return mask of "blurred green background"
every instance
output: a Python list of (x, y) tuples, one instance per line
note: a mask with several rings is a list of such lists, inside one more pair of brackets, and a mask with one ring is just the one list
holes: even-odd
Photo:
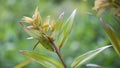
[[(64, 21), (66, 20), (74, 9), (77, 8), (77, 13), (74, 22), (74, 27), (71, 33), (67, 42), (66, 42), (64, 47), (62, 47), (62, 53), (68, 66), (68, 68), (74, 59), (76, 57), (83, 54), (84, 53), (91, 50), (107, 45), (111, 44), (110, 43), (98, 19), (98, 18), (95, 17), (95, 11), (91, 10), (94, 5), (94, 0), (89, 0), (86, 2), (82, 0), (0, 0), (0, 68), (13, 68), (18, 64), (30, 59), (30, 58), (19, 53), (19, 50), (28, 50), (32, 51), (32, 49), (34, 45), (36, 42), (36, 40), (27, 40), (26, 38), (28, 37), (27, 33), (23, 30), (19, 24), (19, 22), (23, 16), (27, 16), (31, 17), (33, 15), (34, 11), (37, 6), (39, 7), (39, 10), (43, 19), (48, 15), (49, 15), (57, 19), (60, 13), (65, 12)], [(93, 64), (96, 64), (102, 66), (106, 68), (120, 68), (120, 63), (119, 61), (120, 59), (116, 53), (111, 47), (110, 49), (106, 50), (105, 51), (101, 53), (92, 60), (88, 62), (80, 68), (90, 68), (85, 65), (91, 63)], [(35, 52), (41, 53), (57, 59), (58, 61), (57, 55), (53, 53), (49, 52), (44, 48), (40, 45), (35, 49)], [(24, 67), (25, 68), (45, 68), (40, 65), (40, 64), (36, 62), (32, 62)], [(105, 17), (108, 21), (110, 18), (110, 17), (106, 15)], [(89, 16), (89, 13), (93, 13), (91, 14)]]

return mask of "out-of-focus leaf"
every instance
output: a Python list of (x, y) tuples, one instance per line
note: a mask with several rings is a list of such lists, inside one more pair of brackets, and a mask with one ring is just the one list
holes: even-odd
[(53, 48), (51, 43), (49, 42), (48, 38), (41, 33), (39, 33), (41, 32), (32, 28), (26, 28), (26, 26), (24, 24), (20, 23), (23, 28), (29, 35), (35, 39), (39, 40), (39, 41), (42, 45), (42, 46), (51, 51), (54, 51), (54, 48)]
[(29, 61), (26, 61), (15, 66), (15, 68), (21, 68), (30, 63), (31, 62), (33, 61), (31, 60), (27, 60)]
[(102, 66), (95, 64), (93, 64), (89, 63), (91, 64), (86, 64), (87, 67), (98, 68), (102, 68)]
[(59, 39), (59, 47), (61, 48), (64, 43), (69, 35), (72, 29), (73, 23), (74, 18), (76, 13), (76, 9), (75, 9), (65, 23), (63, 23), (60, 31), (60, 35), (58, 39)]
[(120, 57), (120, 39), (119, 38), (112, 29), (106, 22), (104, 22), (106, 21), (101, 18), (100, 20), (102, 24), (104, 29), (108, 36), (115, 50), (118, 54)]
[(120, 11), (120, 7), (116, 8), (113, 8), (110, 13), (111, 14), (116, 13)]
[(112, 4), (109, 0), (95, 0), (93, 9), (97, 11), (97, 16), (98, 16), (103, 13), (106, 9), (110, 8)]
[(98, 10), (96, 16), (100, 16), (106, 9), (104, 8), (102, 8)]
[(26, 39), (35, 39), (33, 37), (29, 37)]
[(90, 51), (76, 58), (71, 65), (72, 68), (77, 68), (86, 62), (93, 58), (100, 53), (106, 49), (112, 46), (110, 44), (109, 46), (105, 46), (97, 49), (95, 50)]
[(32, 58), (36, 61), (39, 62), (39, 63), (47, 68), (64, 68), (62, 64), (57, 61), (56, 61), (51, 58), (47, 56), (36, 53), (32, 52), (26, 51), (21, 50), (20, 53), (24, 55), (28, 56)]

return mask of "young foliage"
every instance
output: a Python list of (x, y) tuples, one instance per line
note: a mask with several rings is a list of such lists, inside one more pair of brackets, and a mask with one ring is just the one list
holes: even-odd
[[(60, 49), (63, 45), (70, 33), (72, 29), (73, 23), (74, 18), (76, 13), (76, 9), (75, 9), (67, 20), (68, 21), (64, 22), (62, 20), (64, 13), (61, 14), (58, 19), (57, 23), (55, 23), (54, 18), (50, 21), (50, 16), (47, 16), (44, 22), (42, 22), (42, 17), (41, 19), (40, 15), (38, 11), (38, 8), (36, 8), (34, 15), (33, 14), (32, 18), (26, 17), (23, 18), (24, 22), (28, 23), (28, 25), (26, 25), (21, 22), (20, 23), (20, 24), (23, 28), (30, 36), (28, 39), (37, 39), (38, 41), (35, 45), (33, 49), (34, 50), (39, 43), (43, 45), (42, 46), (49, 50), (50, 51), (56, 52), (56, 53), (60, 59), (64, 67), (66, 68), (66, 65), (64, 61), (61, 52), (60, 54)], [(40, 62), (40, 63), (41, 64), (47, 67), (51, 67), (50, 66), (49, 64), (51, 63), (57, 67), (54, 68), (62, 68), (62, 65), (61, 67), (60, 63), (54, 61), (48, 57), (41, 55), (40, 55), (36, 53), (24, 51), (20, 52), (25, 55), (29, 56)], [(41, 62), (39, 61), (43, 61)]]
[(42, 65), (47, 68), (64, 68), (62, 64), (57, 61), (56, 61), (49, 57), (44, 55), (33, 52), (27, 51), (23, 51), (23, 50), (19, 52), (22, 54), (28, 56), (32, 58), (36, 61), (40, 63)]
[(108, 36), (111, 42), (113, 47), (120, 57), (120, 39), (119, 38), (112, 29), (111, 26), (109, 26), (106, 22), (106, 21), (101, 18), (100, 19), (100, 20), (104, 29)]
[[(34, 15), (33, 14), (32, 18), (26, 17), (23, 18), (24, 22), (26, 22), (30, 25), (29, 26), (25, 26), (22, 22), (20, 23), (24, 30), (31, 36), (30, 39), (32, 38), (33, 39), (37, 39), (43, 46), (44, 47), (49, 50), (51, 51), (55, 51), (53, 45), (52, 46), (51, 42), (54, 43), (60, 47), (62, 47), (63, 44), (66, 40), (70, 33), (72, 29), (73, 23), (74, 18), (76, 13), (76, 9), (72, 12), (71, 16), (68, 18), (66, 22), (64, 22), (63, 23), (62, 18), (64, 14), (63, 12), (58, 19), (57, 23), (55, 23), (54, 19), (54, 17), (50, 23), (50, 16), (47, 16), (44, 22), (41, 21), (41, 19), (40, 15), (38, 11), (38, 8), (36, 8)], [(36, 46), (35, 45), (33, 49), (35, 49)], [(37, 43), (38, 45), (38, 42)]]
[(77, 68), (86, 62), (90, 60), (96, 56), (103, 51), (108, 48), (112, 46), (110, 45), (108, 46), (106, 46), (93, 50), (83, 54), (83, 55), (78, 56), (80, 57), (75, 58), (75, 59), (71, 65), (72, 68)]
[(60, 35), (58, 39), (62, 39), (61, 40), (57, 42), (59, 42), (58, 46), (59, 44), (59, 48), (61, 48), (69, 35), (72, 29), (73, 23), (74, 18), (76, 13), (76, 9), (75, 9), (65, 23), (63, 23), (59, 32), (60, 32)]

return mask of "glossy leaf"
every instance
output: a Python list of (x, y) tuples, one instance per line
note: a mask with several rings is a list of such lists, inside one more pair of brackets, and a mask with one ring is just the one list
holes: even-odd
[(31, 60), (27, 60), (29, 61), (26, 61), (15, 66), (14, 68), (23, 68), (23, 67), (33, 61)]
[(105, 46), (97, 49), (95, 50), (93, 50), (83, 54), (83, 55), (78, 56), (80, 57), (75, 58), (75, 59), (71, 65), (72, 68), (77, 68), (86, 62), (93, 58), (106, 49), (112, 46), (110, 44), (109, 46)]
[(21, 50), (20, 53), (24, 55), (28, 56), (32, 58), (36, 61), (40, 63), (42, 65), (47, 68), (64, 68), (62, 64), (57, 61), (54, 60), (47, 56), (36, 53), (32, 52), (26, 51)]
[(112, 29), (111, 26), (110, 26), (105, 22), (106, 21), (101, 18), (100, 20), (102, 24), (104, 29), (108, 36), (113, 46), (113, 47), (120, 57), (120, 39), (119, 38)]

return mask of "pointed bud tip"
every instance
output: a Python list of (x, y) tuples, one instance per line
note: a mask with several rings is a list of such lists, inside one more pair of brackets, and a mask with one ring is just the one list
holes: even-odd
[(63, 12), (59, 15), (59, 19), (62, 19), (64, 15), (64, 12)]
[(71, 15), (72, 16), (74, 17), (76, 13), (77, 9), (78, 8), (74, 9)]
[(105, 25), (106, 23), (104, 19), (102, 18), (100, 18), (101, 23)]
[(74, 11), (72, 12), (76, 13), (77, 9), (78, 8), (74, 9)]
[(74, 9), (70, 17), (70, 18), (74, 19), (74, 18), (76, 14), (77, 9), (78, 8)]

